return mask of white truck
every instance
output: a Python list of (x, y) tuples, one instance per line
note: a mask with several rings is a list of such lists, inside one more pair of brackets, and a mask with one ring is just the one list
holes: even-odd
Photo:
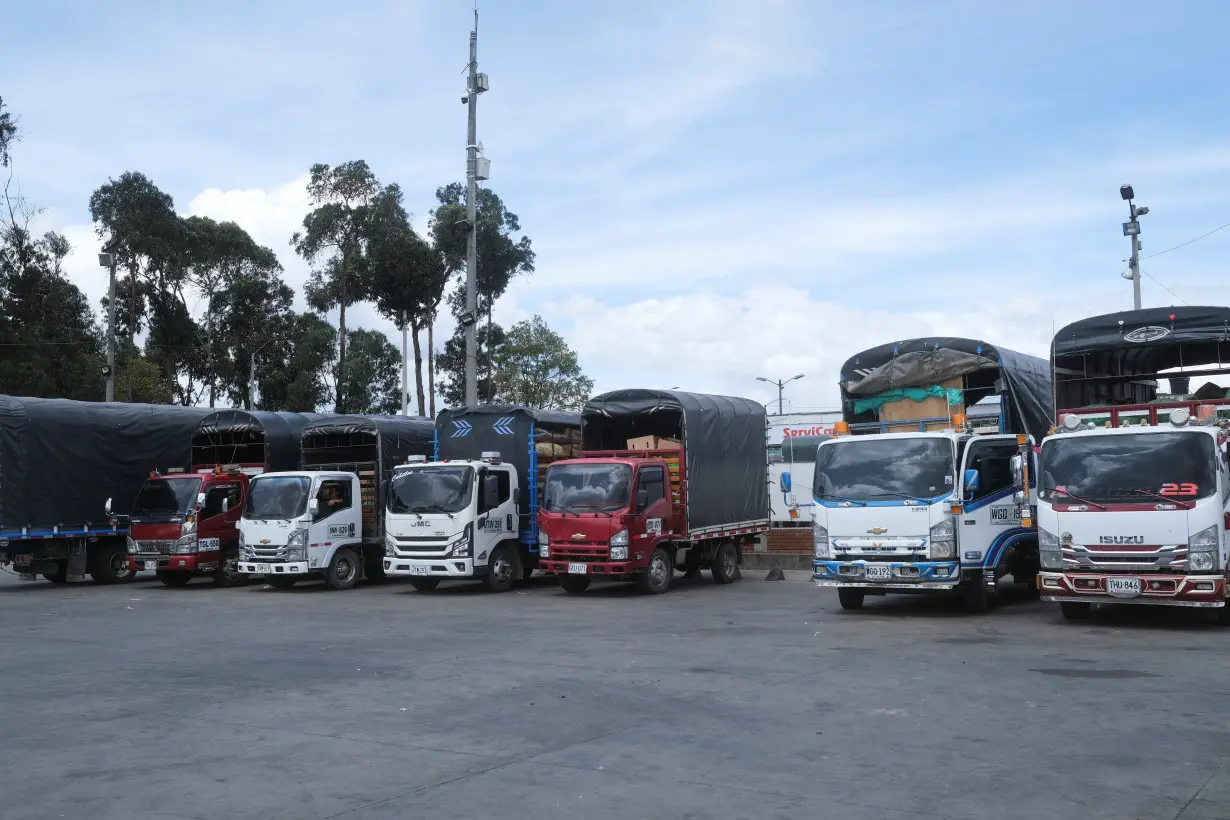
[[(1211, 608), (1222, 624), (1230, 624), (1227, 582), (1230, 554), (1230, 468), (1226, 443), (1230, 433), (1230, 399), (1225, 388), (1209, 382), (1193, 393), (1189, 388), (1191, 376), (1230, 374), (1230, 307), (1181, 307), (1130, 311), (1088, 318), (1063, 328), (1052, 345), (1059, 425), (1042, 443), (1039, 461), (1038, 527), (1042, 570), (1039, 578), (1042, 599), (1058, 603), (1066, 620), (1086, 620), (1097, 603)], [(1161, 393), (1162, 378), (1169, 379), (1169, 393)]]
[(504, 592), (537, 569), (539, 544), (538, 511), (542, 475), (548, 463), (580, 453), (580, 414), (507, 405), (443, 410), (436, 421), (432, 461), (416, 455), (394, 469), (385, 507), (384, 571), (387, 576), (407, 577), (416, 591), (434, 590), (442, 580), (481, 580), (493, 591)]
[[(818, 445), (813, 484), (813, 578), (818, 587), (836, 587), (842, 608), (859, 609), (868, 594), (962, 591), (969, 611), (983, 613), (996, 603), (997, 581), (1008, 574), (1032, 589), (1038, 566), (1036, 533), (1030, 517), (1029, 435), (1043, 433), (1049, 421), (1049, 370), (1044, 361), (973, 340), (928, 338), (897, 342), (859, 353), (842, 367), (842, 390), (847, 417), (836, 425), (835, 437)], [(1001, 396), (1000, 414), (975, 427), (963, 411), (992, 393)], [(790, 475), (783, 476), (783, 491), (790, 491)]]

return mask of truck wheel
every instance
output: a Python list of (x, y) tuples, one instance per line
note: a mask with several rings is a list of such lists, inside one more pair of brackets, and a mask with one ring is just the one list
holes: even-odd
[(487, 586), (492, 592), (505, 592), (511, 589), (515, 581), (521, 578), (522, 571), (519, 558), (516, 551), (506, 546), (498, 546), (493, 551), (490, 557), (487, 574), (484, 579)]
[(844, 610), (857, 610), (862, 608), (865, 598), (865, 594), (862, 589), (848, 588), (838, 588), (839, 603)]
[(670, 556), (664, 548), (658, 546), (650, 556), (648, 567), (638, 579), (638, 584), (642, 592), (648, 594), (660, 594), (666, 592), (672, 580), (673, 568)]
[(136, 572), (128, 567), (126, 548), (118, 545), (113, 545), (100, 550), (90, 557), (89, 566), (89, 573), (93, 581), (100, 584), (111, 584), (127, 582), (135, 578)]
[(190, 582), (192, 577), (190, 573), (186, 572), (178, 572), (156, 571), (156, 579), (168, 588), (174, 588), (186, 586)]
[(325, 574), (325, 582), (327, 587), (333, 590), (347, 590), (352, 589), (357, 585), (359, 574), (360, 561), (354, 551), (347, 546), (336, 551)]
[(1090, 618), (1092, 611), (1092, 604), (1087, 602), (1060, 602), (1061, 615), (1067, 620), (1086, 620)]
[(413, 577), (410, 580), (410, 584), (416, 591), (425, 592), (435, 590), (439, 584), (439, 580), (435, 578)]
[(283, 590), (287, 590), (293, 587), (296, 583), (298, 579), (293, 577), (274, 576), (265, 579), (268, 584), (275, 589)]
[(54, 584), (67, 584), (67, 566), (66, 562), (58, 562), (56, 570), (50, 573), (43, 573), (43, 578), (48, 581)]
[(715, 582), (719, 584), (730, 584), (737, 578), (738, 564), (738, 554), (734, 543), (730, 541), (723, 541), (717, 547), (712, 566), (712, 575)]
[(242, 582), (243, 577), (238, 571), (238, 551), (228, 550), (221, 553), (219, 559), (219, 567), (213, 574), (213, 579), (216, 586), (223, 587), (233, 587)]
[(560, 585), (566, 593), (575, 595), (584, 593), (590, 585), (591, 580), (588, 576), (574, 575), (562, 575), (558, 577)]

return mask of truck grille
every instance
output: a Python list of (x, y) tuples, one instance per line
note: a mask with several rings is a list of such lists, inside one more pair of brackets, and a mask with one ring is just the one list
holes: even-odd
[(264, 545), (257, 547), (248, 547), (255, 561), (268, 562), (286, 562), (288, 555), (286, 545), (277, 546)]
[(154, 553), (166, 555), (170, 555), (176, 542), (173, 540), (136, 540), (138, 552), (147, 554)]
[(550, 544), (550, 560), (566, 561), (576, 563), (589, 563), (606, 562), (610, 560), (609, 546), (605, 544), (600, 545), (596, 542), (569, 542), (563, 545)]
[(1066, 570), (1134, 570), (1187, 572), (1188, 547), (1184, 545), (1137, 546), (1133, 548), (1105, 548), (1098, 546), (1071, 545), (1061, 547)]

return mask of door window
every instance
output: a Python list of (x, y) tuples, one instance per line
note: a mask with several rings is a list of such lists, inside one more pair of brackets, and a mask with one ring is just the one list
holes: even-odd
[(352, 504), (351, 489), (351, 482), (344, 480), (324, 480), (321, 484), (316, 496), (319, 509), (313, 521), (322, 520), (337, 512), (350, 508)]
[[(482, 470), (479, 476), (480, 486), (479, 513), (481, 514), (497, 508), (511, 498), (511, 473), (506, 470)], [(494, 477), (497, 482), (498, 491), (495, 504), (491, 506), (484, 505), (481, 491), (482, 483), (489, 477)]]
[(238, 509), (240, 500), (239, 485), (216, 485), (210, 487), (207, 491), (201, 514), (201, 519), (208, 519), (223, 513), (223, 501), (229, 499), (229, 509)]
[(979, 477), (979, 488), (972, 494), (971, 500), (975, 501), (1013, 486), (1013, 479), (1011, 467), (1011, 458), (1020, 452), (1015, 441), (988, 443), (975, 442), (971, 445), (970, 456), (965, 469), (977, 470)]
[(638, 514), (648, 508), (665, 497), (665, 489), (664, 472), (662, 467), (643, 467), (639, 475), (639, 489), (647, 491), (648, 499), (644, 506), (638, 505)]

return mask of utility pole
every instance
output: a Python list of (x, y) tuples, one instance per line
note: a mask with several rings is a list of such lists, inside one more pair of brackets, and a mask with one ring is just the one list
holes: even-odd
[(477, 342), (476, 338), (477, 306), (477, 283), (476, 278), (477, 250), (476, 201), (478, 151), (476, 129), (476, 112), (479, 90), (479, 75), (477, 71), (477, 39), (478, 11), (474, 9), (474, 27), (471, 33), (469, 46), (470, 56), (467, 91), (464, 99), (468, 106), (467, 153), (467, 184), (466, 217), (468, 223), (466, 277), (465, 352), (465, 402), (467, 406), (477, 406)]
[(805, 374), (800, 374), (784, 380), (774, 380), (761, 377), (757, 377), (757, 380), (777, 386), (779, 395), (778, 402), (779, 406), (778, 415), (783, 415), (783, 396), (784, 386), (796, 380), (803, 378)]
[(1125, 278), (1129, 278), (1133, 283), (1133, 302), (1135, 310), (1141, 310), (1141, 288), (1140, 253), (1142, 246), (1139, 239), (1140, 227), (1138, 217), (1150, 213), (1147, 206), (1136, 206), (1133, 201), (1134, 197), (1134, 191), (1131, 185), (1125, 184), (1120, 187), (1121, 198), (1128, 202), (1130, 218), (1128, 222), (1123, 223), (1123, 233), (1131, 239), (1131, 253), (1128, 270), (1125, 274)]
[(116, 261), (113, 242), (105, 252), (99, 254), (99, 265), (109, 268), (107, 360), (106, 373), (105, 401), (109, 403), (114, 401), (114, 393), (115, 381), (114, 374), (116, 349), (115, 326), (116, 274)]
[(408, 416), (408, 339), (406, 313), (402, 310), (401, 316), (402, 346), (401, 412), (403, 416)]

